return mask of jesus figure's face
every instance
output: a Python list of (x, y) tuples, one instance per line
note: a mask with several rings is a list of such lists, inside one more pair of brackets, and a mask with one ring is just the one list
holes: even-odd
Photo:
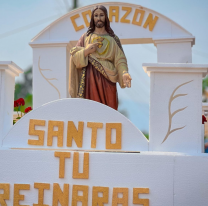
[(94, 21), (95, 25), (97, 28), (101, 28), (105, 26), (105, 13), (100, 9), (96, 9), (94, 13)]

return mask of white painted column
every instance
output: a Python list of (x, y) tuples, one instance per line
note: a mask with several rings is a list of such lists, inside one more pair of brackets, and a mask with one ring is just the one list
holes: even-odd
[(160, 38), (162, 39), (157, 38), (153, 39), (154, 44), (157, 48), (157, 62), (160, 63), (192, 63), (192, 47), (195, 43), (195, 38), (193, 37), (191, 38), (190, 36), (186, 38), (172, 38), (174, 39), (168, 38)]
[(7, 133), (11, 128), (13, 124), (13, 118), (14, 100), (15, 78), (15, 76), (17, 76), (21, 73), (23, 73), (23, 70), (11, 61), (0, 61), (0, 143), (2, 139)]
[(186, 152), (202, 152), (201, 124), (202, 124), (202, 76), (207, 73), (208, 65), (184, 64), (152, 63), (154, 64), (143, 64), (143, 69), (147, 72), (150, 77), (150, 130), (149, 145), (150, 151)]
[(69, 97), (68, 88), (68, 79), (69, 63), (70, 57), (69, 50), (72, 46), (67, 42), (57, 42), (53, 43), (30, 43), (30, 45), (33, 49), (33, 107), (36, 108), (44, 104), (55, 100)]

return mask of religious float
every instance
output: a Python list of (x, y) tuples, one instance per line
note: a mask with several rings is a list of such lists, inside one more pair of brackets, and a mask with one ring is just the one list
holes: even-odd
[(94, 101), (77, 98), (70, 98), (68, 87), (70, 49), (75, 46), (78, 39), (87, 29), (90, 20), (91, 10), (95, 5), (86, 6), (72, 11), (58, 19), (43, 30), (29, 43), (33, 50), (33, 102), (34, 110), (27, 114), (13, 126), (12, 123), (15, 77), (22, 73), (22, 69), (12, 62), (0, 62), (0, 158), (0, 205), (5, 206), (18, 205), (49, 206), (87, 205), (100, 206), (134, 205), (153, 206), (206, 206), (208, 202), (208, 155), (204, 153), (204, 143), (202, 127), (202, 78), (206, 76), (208, 69), (208, 65), (192, 64), (192, 47), (195, 43), (195, 37), (176, 23), (155, 11), (136, 5), (124, 3), (102, 3), (108, 10), (112, 28), (120, 39), (122, 44), (154, 44), (157, 48), (157, 63), (143, 63), (143, 68), (150, 78), (150, 136), (148, 141), (140, 131), (125, 117), (117, 111), (109, 107)]

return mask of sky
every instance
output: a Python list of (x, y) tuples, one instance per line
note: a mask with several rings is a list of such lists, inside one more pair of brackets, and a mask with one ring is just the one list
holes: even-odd
[[(32, 65), (32, 49), (28, 44), (32, 38), (47, 26), (58, 18), (67, 13), (69, 8), (72, 8), (72, 0), (0, 0), (0, 61), (13, 61), (24, 70)], [(123, 46), (128, 62), (130, 73), (132, 77), (132, 89), (120, 89), (118, 86), (119, 102), (119, 111), (125, 111), (127, 114), (129, 119), (143, 132), (148, 133), (149, 127), (149, 78), (142, 68), (142, 63), (148, 63), (157, 62), (157, 48), (153, 45), (150, 44), (146, 45), (125, 45)], [(196, 39), (195, 45), (192, 48), (192, 63), (204, 64), (208, 64), (208, 38), (208, 25), (207, 20), (208, 0), (130, 0), (126, 1), (118, 0), (120, 1), (115, 0), (112, 2), (127, 2), (143, 6), (156, 11), (166, 16), (180, 25), (191, 33)], [(78, 7), (79, 7), (102, 2), (110, 2), (104, 0), (100, 1), (96, 0), (78, 0)], [(16, 80), (17, 82), (22, 80), (21, 74)]]

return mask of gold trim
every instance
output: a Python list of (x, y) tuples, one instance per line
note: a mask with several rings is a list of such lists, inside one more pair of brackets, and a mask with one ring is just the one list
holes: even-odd
[(82, 69), (81, 76), (79, 84), (79, 87), (77, 97), (80, 98), (84, 98), (85, 84), (86, 69), (86, 67)]
[(127, 39), (120, 39), (120, 41), (122, 45), (131, 44), (152, 44), (153, 42), (152, 38), (130, 38), (132, 39), (129, 38)]
[(186, 82), (182, 84), (181, 84), (175, 88), (170, 97), (169, 102), (168, 108), (169, 116), (169, 125), (167, 133), (162, 143), (161, 144), (166, 141), (166, 140), (170, 134), (178, 130), (183, 129), (186, 125), (182, 127), (173, 129), (174, 130), (171, 130), (172, 120), (173, 116), (179, 112), (185, 110), (187, 107), (182, 108), (175, 111), (171, 114), (171, 104), (173, 100), (181, 96), (185, 96), (188, 94), (179, 94), (174, 96), (175, 93), (177, 89), (181, 88), (180, 87), (193, 81), (193, 80)]
[(109, 80), (109, 78), (102, 65), (103, 64), (99, 64), (101, 63), (96, 60), (90, 55), (88, 57), (89, 62), (94, 66), (96, 70), (100, 72), (105, 78)]
[(121, 43), (119, 38), (115, 35), (114, 37), (113, 37), (118, 46), (122, 51), (124, 53)]
[(58, 87), (56, 87), (48, 80), (58, 80), (55, 78), (47, 78), (43, 75), (42, 71), (47, 71), (45, 70), (52, 71), (51, 69), (41, 69), (40, 66), (40, 57), (39, 55), (39, 60), (38, 64), (39, 70), (43, 78), (53, 87), (57, 90), (59, 96), (59, 100), (61, 98), (60, 91), (56, 88)]

